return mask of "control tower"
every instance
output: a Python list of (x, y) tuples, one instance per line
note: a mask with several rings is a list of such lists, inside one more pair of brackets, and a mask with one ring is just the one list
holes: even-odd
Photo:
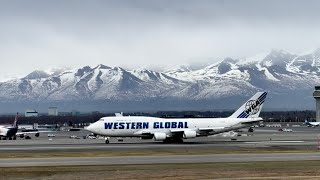
[(316, 100), (316, 121), (319, 122), (320, 122), (320, 86), (315, 86), (315, 90), (313, 94), (313, 96)]

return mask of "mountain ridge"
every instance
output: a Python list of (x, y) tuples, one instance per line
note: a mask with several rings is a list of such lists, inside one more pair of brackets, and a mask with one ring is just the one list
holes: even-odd
[[(226, 58), (203, 68), (189, 68), (184, 66), (160, 72), (147, 69), (139, 69), (129, 70), (119, 67), (111, 67), (101, 64), (94, 67), (86, 66), (53, 74), (49, 74), (44, 71), (35, 71), (20, 79), (14, 79), (0, 83), (0, 107), (5, 109), (5, 104), (29, 104), (37, 109), (42, 108), (45, 112), (45, 105), (63, 107), (67, 110), (74, 109), (99, 110), (103, 111), (116, 110), (128, 111), (133, 110), (166, 110), (170, 109), (181, 110), (207, 110), (221, 107), (225, 105), (225, 109), (234, 109), (241, 105), (241, 101), (258, 91), (269, 91), (269, 97), (265, 106), (271, 108), (314, 109), (312, 94), (314, 88), (320, 81), (320, 48), (308, 54), (300, 55), (292, 54), (282, 50), (272, 50), (264, 56), (259, 55), (255, 58), (241, 59)], [(120, 108), (112, 108), (113, 104)]]

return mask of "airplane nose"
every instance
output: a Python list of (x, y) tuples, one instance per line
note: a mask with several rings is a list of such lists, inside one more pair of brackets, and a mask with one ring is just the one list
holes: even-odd
[(91, 132), (93, 132), (94, 127), (93, 126), (95, 125), (91, 124), (90, 125), (86, 127), (86, 131), (87, 130)]
[(88, 126), (87, 126), (86, 130), (92, 133), (96, 134), (100, 134), (101, 133), (101, 129), (100, 128), (101, 124), (98, 122), (94, 122), (96, 123), (93, 123)]

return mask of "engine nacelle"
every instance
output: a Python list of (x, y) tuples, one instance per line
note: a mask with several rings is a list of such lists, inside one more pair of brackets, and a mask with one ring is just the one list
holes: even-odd
[(156, 141), (162, 141), (166, 139), (167, 138), (166, 133), (154, 133), (153, 139)]
[(196, 131), (189, 130), (185, 130), (187, 131), (184, 131), (183, 137), (184, 139), (195, 138), (197, 134)]
[(7, 136), (8, 131), (9, 130), (4, 128), (0, 130), (0, 135), (3, 136)]

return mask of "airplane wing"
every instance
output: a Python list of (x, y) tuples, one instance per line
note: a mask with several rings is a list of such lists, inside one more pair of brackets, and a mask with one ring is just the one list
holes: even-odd
[(168, 136), (166, 137), (176, 137), (183, 138), (185, 132), (186, 133), (188, 131), (195, 131), (197, 137), (202, 136), (208, 136), (236, 130), (244, 128), (249, 127), (258, 122), (262, 121), (262, 118), (259, 117), (259, 118), (246, 119), (238, 124), (228, 127), (219, 127), (209, 128), (211, 127), (206, 128), (188, 129), (168, 129), (168, 131), (150, 130), (141, 130), (134, 133), (136, 135), (140, 135), (152, 137), (155, 133), (164, 133)]
[[(176, 137), (183, 138), (183, 133), (184, 135), (185, 131), (195, 131), (197, 134), (197, 136), (206, 136), (215, 134), (220, 133), (221, 133), (221, 129), (223, 129), (223, 127), (219, 128), (214, 128), (216, 129), (208, 128), (201, 128), (193, 130), (191, 129), (172, 129), (166, 132), (161, 132), (161, 133), (165, 133), (170, 137)], [(136, 135), (152, 136), (156, 133), (159, 133), (159, 131), (157, 130), (141, 130), (134, 133)], [(224, 130), (223, 132), (225, 132)]]
[(135, 132), (134, 135), (151, 135), (155, 132), (148, 130), (142, 130)]
[(41, 136), (40, 135), (40, 133), (52, 133), (56, 131), (30, 131), (28, 132), (18, 132), (17, 131), (16, 136), (20, 136), (18, 137), (23, 138), (29, 135), (33, 134), (37, 137)]
[(199, 128), (199, 132), (198, 130), (200, 136), (203, 135), (201, 136), (206, 136), (218, 134), (227, 132), (232, 131), (233, 131), (248, 127), (251, 127), (254, 122), (250, 121), (252, 122), (244, 122), (237, 125), (232, 126), (228, 127), (224, 127), (208, 128)]
[(134, 133), (136, 135), (140, 135), (148, 137), (152, 137), (157, 133), (165, 133), (167, 137), (171, 137), (184, 138), (185, 135), (186, 137), (186, 133), (191, 133), (193, 138), (196, 134), (197, 137), (202, 136), (208, 136), (222, 133), (236, 130), (251, 126), (255, 123), (259, 122), (263, 119), (259, 117), (260, 118), (257, 118), (247, 119), (233, 126), (227, 127), (219, 127), (209, 128), (211, 127), (206, 128), (188, 129), (168, 129), (167, 131), (151, 130), (141, 130)]
[[(189, 129), (172, 129), (166, 132), (165, 132), (168, 135), (166, 136), (183, 138), (185, 131), (195, 131), (197, 134), (197, 136), (207, 136), (217, 134), (234, 130), (240, 129), (240, 127), (227, 128), (223, 127), (216, 127), (214, 128), (207, 128)], [(152, 136), (156, 133), (159, 133), (159, 131), (157, 130), (141, 130), (134, 133), (136, 135)], [(161, 132), (161, 133), (165, 133), (163, 132)], [(243, 128), (242, 126), (241, 128)]]

